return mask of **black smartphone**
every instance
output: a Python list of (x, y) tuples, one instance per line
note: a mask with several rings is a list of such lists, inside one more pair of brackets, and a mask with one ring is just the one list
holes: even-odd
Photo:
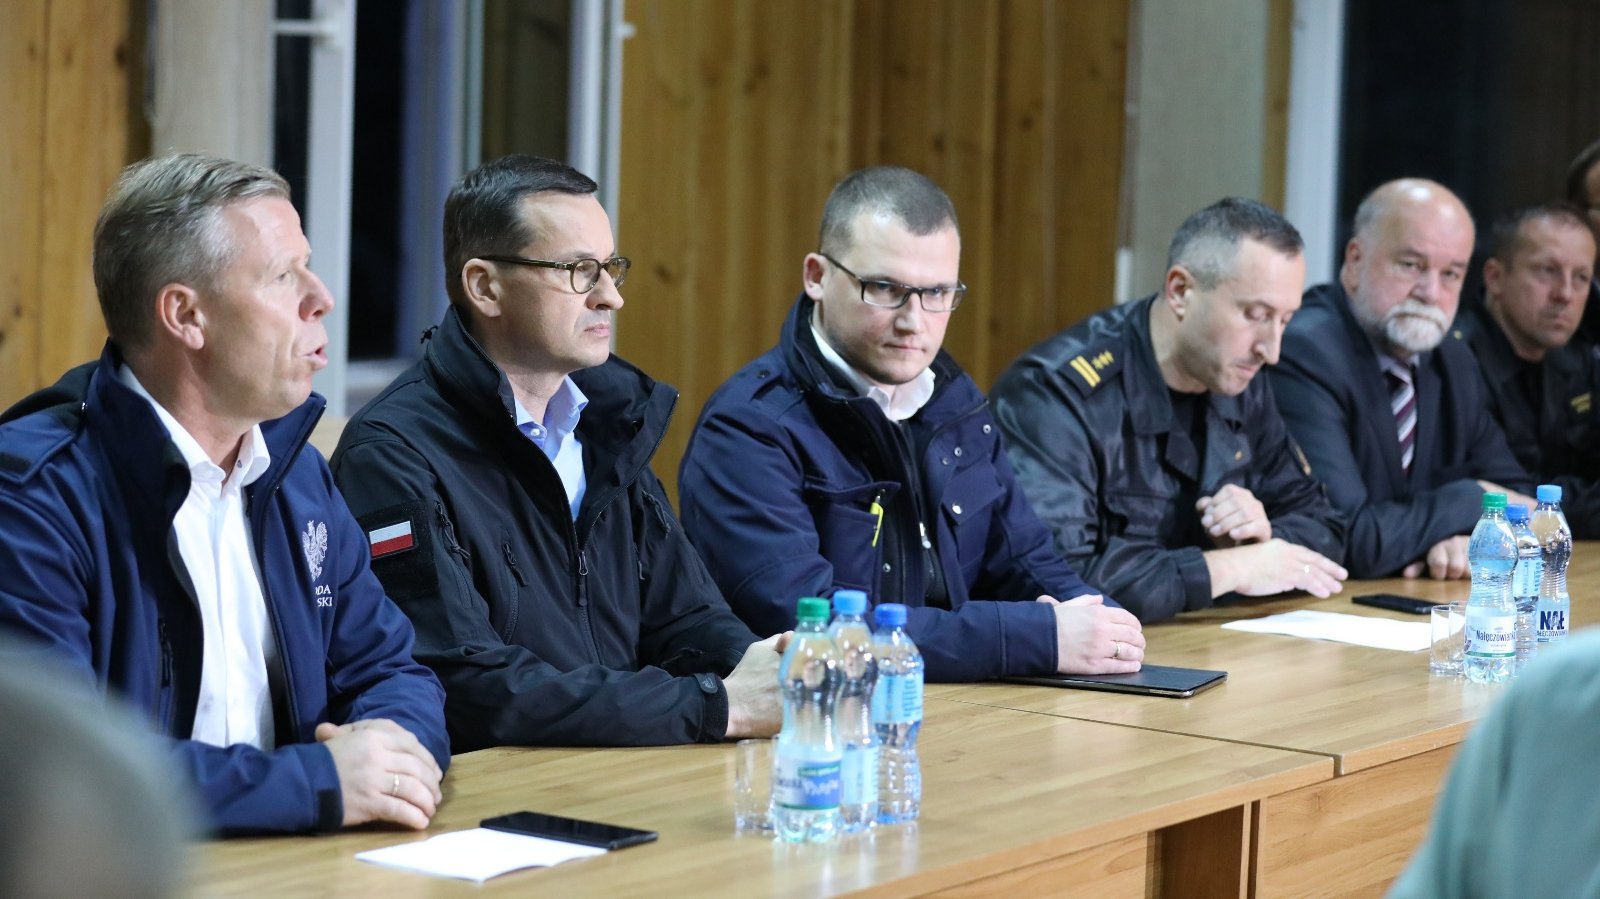
[(657, 832), (528, 811), (522, 811), (481, 820), (480, 826), (489, 829), (538, 837), (609, 849), (616, 849), (654, 841), (659, 837)]
[(1434, 601), (1394, 594), (1371, 594), (1353, 597), (1353, 603), (1410, 614), (1428, 615), (1432, 606), (1440, 604)]

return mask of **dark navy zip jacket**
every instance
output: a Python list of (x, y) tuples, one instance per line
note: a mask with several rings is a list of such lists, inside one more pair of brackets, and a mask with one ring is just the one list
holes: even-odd
[[(924, 655), (930, 681), (975, 681), (999, 676), (1055, 672), (1057, 664), (1056, 622), (1050, 606), (1031, 601), (1043, 593), (1061, 600), (1099, 591), (1085, 584), (1053, 547), (1051, 534), (1030, 508), (1001, 449), (1000, 435), (983, 394), (947, 353), (940, 352), (933, 364), (936, 391), (920, 412), (900, 425), (892, 424), (873, 401), (835, 383), (822, 361), (810, 328), (812, 301), (801, 295), (784, 326), (779, 344), (734, 374), (707, 402), (679, 470), (682, 523), (735, 611), (759, 634), (793, 627), (797, 597), (828, 595), (839, 586), (866, 590), (873, 602), (899, 602), (911, 606), (907, 629)], [(924, 529), (932, 552), (921, 547)]]
[(441, 688), (432, 673), (411, 658), (413, 630), (370, 571), (368, 542), (337, 491), (322, 456), (303, 447), (325, 404), (317, 394), (285, 417), (260, 425), (272, 458), (267, 474), (245, 489), (246, 510), (280, 662), (270, 672), (278, 749), (268, 752), (245, 745), (217, 747), (190, 740), (201, 678), (202, 626), (171, 524), (190, 487), (188, 468), (149, 404), (116, 379), (117, 351), (109, 345), (99, 361), (80, 367), (0, 416), (0, 625), (76, 665), (105, 692), (116, 695), (149, 717), (155, 729), (173, 739), (173, 754), (194, 780), (213, 828), (222, 833), (335, 829), (344, 815), (333, 757), (313, 736), (317, 723), (387, 718), (413, 733), (443, 768), (450, 762)]

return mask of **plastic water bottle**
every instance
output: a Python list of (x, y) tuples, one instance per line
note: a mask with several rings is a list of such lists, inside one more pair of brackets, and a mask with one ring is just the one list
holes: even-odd
[(878, 736), (880, 759), (878, 824), (891, 824), (914, 821), (919, 815), (921, 792), (921, 775), (916, 742), (922, 719), (924, 666), (921, 654), (905, 631), (906, 606), (887, 603), (876, 606), (873, 651), (878, 663), (878, 685), (872, 696), (872, 720)]
[(1512, 592), (1516, 610), (1516, 650), (1517, 668), (1519, 672), (1535, 652), (1535, 613), (1542, 581), (1543, 557), (1542, 546), (1530, 527), (1528, 509), (1523, 503), (1507, 505), (1506, 516), (1516, 540), (1518, 553), (1512, 581)]
[(878, 810), (878, 752), (876, 735), (871, 716), (871, 701), (878, 674), (877, 663), (872, 650), (872, 635), (864, 617), (867, 605), (866, 593), (856, 590), (837, 590), (833, 597), (834, 620), (828, 631), (840, 655), (843, 677), (835, 716), (842, 753), (841, 778), (841, 818), (843, 830), (849, 834), (866, 830), (875, 823)]
[(1566, 580), (1566, 573), (1572, 551), (1572, 533), (1561, 509), (1562, 489), (1559, 485), (1539, 485), (1536, 492), (1538, 502), (1529, 524), (1541, 545), (1543, 553), (1543, 574), (1535, 616), (1535, 652), (1541, 652), (1565, 640), (1569, 629), (1570, 603)]
[(812, 597), (799, 600), (796, 629), (780, 663), (779, 682), (784, 700), (783, 723), (775, 745), (772, 816), (777, 837), (790, 842), (826, 842), (835, 838), (840, 827), (841, 755), (834, 719), (834, 707), (842, 675), (838, 651), (825, 629), (830, 608), (827, 600)]
[(1515, 638), (1516, 607), (1511, 594), (1511, 579), (1517, 560), (1516, 539), (1505, 517), (1506, 496), (1502, 493), (1485, 493), (1482, 503), (1483, 514), (1471, 534), (1468, 551), (1471, 586), (1466, 608), (1464, 667), (1468, 680), (1478, 683), (1502, 683), (1513, 677), (1516, 661)]

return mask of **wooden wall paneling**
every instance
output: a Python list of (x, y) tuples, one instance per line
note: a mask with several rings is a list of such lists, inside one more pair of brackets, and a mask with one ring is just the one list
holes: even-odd
[(1049, 199), (1054, 205), (1051, 232), (1053, 305), (1029, 326), (1033, 332), (1008, 334), (1008, 347), (1013, 357), (1034, 342), (1115, 303), (1115, 269), (1126, 120), (1125, 113), (1130, 11), (1130, 0), (1098, 0), (1064, 5), (1045, 2), (1049, 9), (1048, 28), (1053, 44), (1045, 74), (1051, 86), (1050, 151), (1046, 164), (1053, 174)]
[(132, 24), (138, 0), (53, 0), (49, 7), (43, 191), (44, 222), (39, 255), (47, 307), (40, 316), (40, 348), (36, 369), (37, 384), (50, 383), (66, 368), (96, 356), (106, 336), (91, 278), (92, 228), (105, 197), (123, 166), (144, 150), (134, 146), (130, 128), (134, 54)]
[(0, 407), (6, 407), (36, 385), (40, 305), (43, 300), (39, 247), (43, 216), (43, 197), (39, 188), (44, 170), (45, 55), (47, 44), (47, 0), (18, 0), (0, 5), (0, 109), (8, 126), (0, 130), (0, 207), (7, 211), (0, 221), (0, 301)]
[(812, 248), (823, 199), (845, 166), (849, 58), (845, 51), (853, 3), (784, 1), (754, 5), (733, 0), (632, 0), (626, 12), (637, 33), (625, 46), (619, 244), (636, 261), (618, 326), (618, 352), (682, 393), (674, 423), (656, 457), (655, 468), (674, 497), (678, 462), (704, 400), (731, 373), (775, 343), (790, 304), (799, 291), (801, 258)]
[(1268, 0), (1264, 91), (1265, 110), (1263, 127), (1262, 178), (1258, 196), (1261, 201), (1279, 210), (1283, 209), (1286, 189), (1287, 141), (1291, 59), (1293, 36), (1293, 0)]

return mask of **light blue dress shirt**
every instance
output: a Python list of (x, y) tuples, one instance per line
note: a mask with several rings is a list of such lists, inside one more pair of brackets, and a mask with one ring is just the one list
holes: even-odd
[(576, 520), (586, 488), (586, 477), (583, 465), (582, 445), (575, 433), (582, 412), (589, 401), (570, 377), (566, 377), (547, 403), (543, 422), (536, 421), (519, 401), (514, 400), (517, 426), (552, 462), (563, 484), (568, 499), (571, 517)]

